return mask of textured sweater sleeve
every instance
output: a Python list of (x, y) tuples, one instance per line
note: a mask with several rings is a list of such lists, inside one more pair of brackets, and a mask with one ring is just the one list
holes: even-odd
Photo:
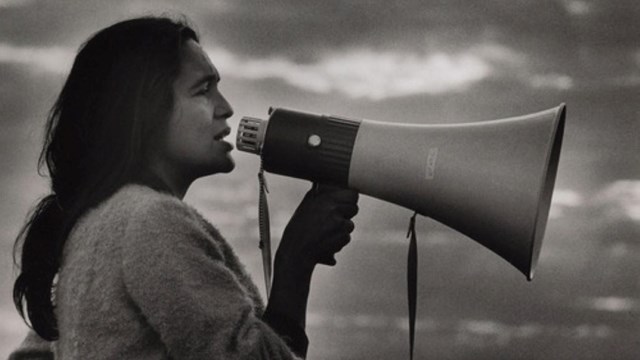
[(125, 286), (133, 301), (151, 327), (156, 331), (171, 357), (177, 359), (297, 359), (285, 343), (255, 312), (255, 306), (235, 274), (225, 263), (224, 252), (189, 208), (177, 199), (163, 198), (145, 205), (130, 217), (123, 241), (122, 254), (122, 269)]

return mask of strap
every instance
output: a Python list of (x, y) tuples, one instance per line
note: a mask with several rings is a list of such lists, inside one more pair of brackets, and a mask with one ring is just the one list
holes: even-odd
[(414, 352), (415, 331), (417, 296), (417, 269), (418, 265), (417, 246), (417, 242), (415, 226), (415, 221), (417, 213), (416, 211), (411, 218), (407, 235), (407, 238), (410, 238), (407, 265), (407, 279), (408, 299), (410, 343), (410, 359), (412, 360)]
[(269, 192), (264, 174), (262, 163), (258, 174), (259, 184), (259, 231), (260, 237), (259, 248), (261, 249), (263, 264), (263, 269), (265, 284), (267, 299), (269, 298), (271, 285), (272, 271), (270, 227), (269, 212), (267, 198), (267, 193)]

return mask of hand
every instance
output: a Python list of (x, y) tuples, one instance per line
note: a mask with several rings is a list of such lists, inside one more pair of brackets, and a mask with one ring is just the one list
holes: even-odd
[[(304, 329), (306, 322), (306, 310), (312, 274), (316, 264), (320, 263), (330, 265), (335, 265), (334, 254), (341, 250), (350, 240), (350, 234), (354, 228), (354, 223), (350, 220), (358, 211), (357, 203), (358, 195), (356, 191), (327, 186), (314, 186), (305, 196), (286, 227), (275, 257), (274, 275), (271, 293), (265, 313), (283, 317), (298, 325), (300, 329)], [(268, 321), (272, 316), (265, 316)]]
[(351, 219), (358, 211), (358, 193), (352, 190), (324, 185), (314, 186), (301, 202), (284, 231), (282, 239), (277, 251), (275, 261), (276, 268), (283, 267), (288, 271), (296, 271), (311, 272), (317, 263), (333, 266), (337, 264), (334, 255), (350, 242), (350, 234), (355, 227)]

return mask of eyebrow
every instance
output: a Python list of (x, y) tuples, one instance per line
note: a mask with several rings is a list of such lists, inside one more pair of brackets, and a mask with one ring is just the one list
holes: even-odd
[(193, 90), (197, 88), (203, 84), (210, 82), (214, 82), (216, 83), (220, 82), (220, 78), (218, 74), (216, 73), (210, 73), (198, 79), (189, 89)]

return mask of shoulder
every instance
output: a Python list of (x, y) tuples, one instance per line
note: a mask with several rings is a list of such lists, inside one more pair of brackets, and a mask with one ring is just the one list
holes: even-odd
[(124, 224), (123, 233), (123, 248), (127, 254), (144, 252), (148, 254), (161, 252), (174, 251), (179, 247), (195, 247), (219, 254), (223, 252), (218, 248), (219, 236), (218, 231), (192, 207), (181, 200), (171, 195), (157, 191), (143, 185), (129, 184), (117, 191), (105, 204), (105, 215), (118, 217), (120, 222)]
[(193, 210), (181, 200), (169, 194), (163, 193), (143, 185), (133, 184), (129, 184), (124, 186), (117, 191), (105, 202), (105, 206), (108, 211), (113, 212), (127, 216), (137, 216), (142, 217), (156, 215), (154, 216), (168, 215), (175, 214), (173, 215), (193, 216)]
[(177, 230), (187, 227), (204, 228), (206, 221), (194, 208), (172, 195), (160, 192), (145, 186), (136, 184), (128, 184), (118, 190), (97, 209), (96, 213), (99, 217), (115, 219), (126, 224), (126, 231), (147, 231), (156, 232), (170, 230)]

